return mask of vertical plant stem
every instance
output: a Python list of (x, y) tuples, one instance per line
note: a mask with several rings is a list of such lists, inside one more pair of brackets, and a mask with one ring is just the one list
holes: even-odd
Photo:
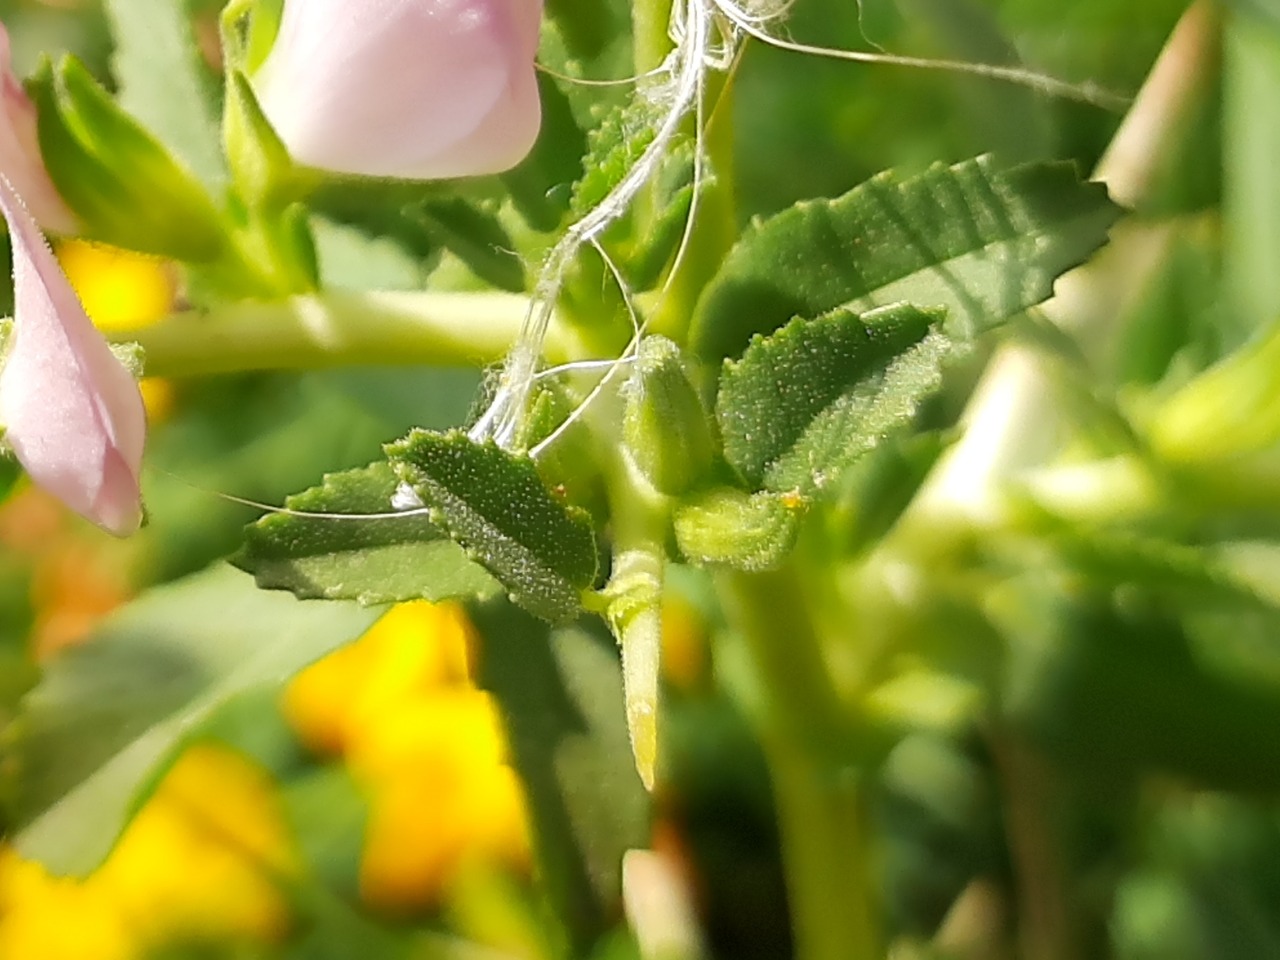
[(721, 574), (717, 585), (741, 647), (736, 650), (747, 702), (770, 765), (781, 832), (797, 960), (867, 960), (880, 956), (879, 933), (869, 879), (862, 810), (855, 766), (847, 759), (854, 753), (851, 726), (836, 697), (797, 576), (787, 569), (778, 572)]
[(643, 74), (661, 65), (672, 47), (672, 41), (669, 36), (669, 28), (673, 4), (672, 0), (634, 0), (632, 7), (633, 53), (634, 68), (637, 74)]
[(1280, 89), (1280, 32), (1245, 9), (1229, 12), (1224, 39), (1224, 185), (1223, 212), (1227, 289), (1250, 328), (1280, 316), (1280, 270), (1275, 269), (1280, 255), (1280, 179), (1275, 176), (1276, 157), (1280, 155), (1280, 117), (1275, 109), (1276, 92)]

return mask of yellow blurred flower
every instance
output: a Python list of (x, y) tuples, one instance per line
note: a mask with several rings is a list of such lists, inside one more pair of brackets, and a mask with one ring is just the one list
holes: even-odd
[[(111, 332), (141, 328), (165, 318), (172, 309), (177, 293), (173, 268), (165, 261), (134, 252), (76, 239), (63, 240), (56, 249), (59, 261), (92, 320), (99, 329)], [(159, 422), (169, 414), (173, 405), (173, 387), (168, 382), (154, 378), (144, 378), (140, 386), (151, 422)]]
[(437, 906), (455, 875), (475, 858), (524, 868), (528, 861), (528, 838), (520, 783), (507, 761), (505, 739), (491, 697), (473, 686), (469, 663), (474, 636), (461, 608), (417, 601), (393, 607), (362, 639), (312, 666), (297, 677), (285, 693), (284, 711), (301, 737), (317, 751), (342, 755), (353, 775), (370, 793), (370, 813), (360, 879), (362, 895), (371, 906), (396, 911)]
[(163, 319), (171, 310), (176, 292), (172, 269), (162, 260), (137, 253), (81, 240), (72, 239), (61, 242), (57, 249), (58, 258), (72, 285), (96, 325), (105, 332), (139, 328)]
[(679, 689), (689, 692), (707, 681), (709, 672), (709, 658), (706, 623), (700, 612), (690, 603), (677, 595), (670, 594), (663, 599), (661, 617), (662, 628), (661, 647), (661, 660), (664, 679)]
[(283, 705), (286, 716), (305, 743), (317, 752), (341, 755), (353, 739), (386, 717), (387, 707), (428, 698), (436, 689), (470, 683), (471, 628), (460, 608), (453, 605), (434, 605), (421, 600), (394, 606), (356, 642), (345, 646), (299, 674), (286, 689)]
[(37, 864), (20, 859), (12, 850), (0, 851), (0, 957), (28, 960), (130, 960), (167, 944), (208, 941), (278, 941), (289, 931), (290, 910), (279, 880), (297, 871), (295, 855), (289, 842), (269, 776), (244, 757), (221, 747), (202, 745), (188, 750), (168, 773), (100, 869), (83, 880), (52, 877)]

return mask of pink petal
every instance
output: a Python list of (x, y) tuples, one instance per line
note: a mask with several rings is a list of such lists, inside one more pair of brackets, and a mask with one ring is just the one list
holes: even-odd
[(10, 183), (0, 176), (0, 210), (9, 225), (14, 264), (15, 322), (0, 378), (0, 421), (5, 427), (5, 439), (35, 483), (63, 501), (67, 506), (119, 537), (135, 532), (142, 520), (138, 481), (146, 430), (145, 411), (137, 383), (92, 324), (32, 218)]
[(514, 166), (531, 148), (540, 126), (540, 105), (533, 68), (542, 8), (539, 0), (287, 0), (276, 46), (255, 79), (263, 109), (294, 157), (304, 164), (346, 173), (419, 179), (433, 179), (494, 173)]

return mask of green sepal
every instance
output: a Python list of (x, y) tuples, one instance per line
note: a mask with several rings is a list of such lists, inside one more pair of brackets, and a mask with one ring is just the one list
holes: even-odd
[(224, 146), (234, 183), (240, 196), (251, 208), (275, 208), (299, 194), (301, 173), (263, 112), (247, 77), (239, 70), (229, 71), (223, 122)]
[(682, 503), (674, 514), (674, 531), (680, 551), (688, 561), (700, 565), (725, 566), (749, 572), (756, 572), (774, 568), (782, 562), (794, 547), (800, 520), (807, 507), (807, 500), (797, 495), (766, 492), (748, 493), (736, 488), (725, 487), (713, 490)]
[(711, 467), (714, 440), (706, 411), (688, 374), (679, 348), (666, 337), (650, 336), (641, 343), (627, 386), (623, 433), (628, 452), (639, 471), (657, 491), (670, 495), (679, 495), (698, 482)]
[(835, 482), (843, 471), (895, 429), (911, 421), (921, 401), (933, 393), (941, 381), (943, 363), (956, 347), (953, 341), (939, 330), (945, 314), (901, 304), (859, 315), (842, 310), (816, 320), (795, 319), (770, 337), (756, 337), (739, 361), (726, 361), (717, 401), (717, 414), (727, 460), (753, 488), (812, 493)]
[(51, 176), (62, 197), (82, 221), (87, 236), (116, 246), (197, 263), (213, 261), (225, 252), (226, 240), (222, 218), (202, 186), (165, 148), (121, 108), (74, 58), (67, 56), (55, 68), (45, 59), (29, 84), (38, 113), (38, 139)]
[(311, 225), (310, 212), (305, 204), (297, 202), (286, 208), (280, 216), (275, 237), (275, 252), (291, 290), (295, 292), (310, 292), (318, 290), (320, 286), (318, 254)]
[(250, 22), (245, 50), (245, 69), (251, 72), (257, 70), (265, 61), (275, 43), (283, 17), (284, 0), (255, 0)]
[(400, 481), (411, 487), (428, 507), (430, 520), (445, 531), (504, 586), (513, 602), (551, 623), (572, 620), (582, 608), (582, 595), (595, 585), (599, 562), (593, 527), (586, 512), (563, 502), (548, 490), (530, 457), (505, 452), (491, 441), (475, 443), (459, 430), (443, 434), (414, 430), (404, 439), (385, 446)]

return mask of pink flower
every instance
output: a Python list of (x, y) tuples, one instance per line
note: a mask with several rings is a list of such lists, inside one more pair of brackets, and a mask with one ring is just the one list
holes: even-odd
[(0, 176), (0, 210), (8, 224), (13, 251), (15, 318), (0, 376), (0, 422), (5, 428), (4, 438), (34, 482), (64, 502), (70, 508), (117, 536), (127, 536), (138, 529), (142, 515), (138, 480), (146, 429), (146, 416), (138, 384), (89, 319), (27, 209), (9, 181)]
[(24, 199), (38, 222), (47, 229), (62, 233), (74, 233), (77, 226), (75, 217), (57, 192), (43, 161), (37, 137), (37, 116), (35, 107), (12, 71), (10, 43), (7, 31), (0, 23), (0, 171)]
[(294, 158), (302, 164), (344, 173), (412, 179), (436, 179), (496, 173), (513, 167), (529, 152), (537, 136), (542, 116), (533, 66), (539, 38), (542, 0), (286, 0), (280, 31), (270, 55), (253, 80), (263, 110)]

